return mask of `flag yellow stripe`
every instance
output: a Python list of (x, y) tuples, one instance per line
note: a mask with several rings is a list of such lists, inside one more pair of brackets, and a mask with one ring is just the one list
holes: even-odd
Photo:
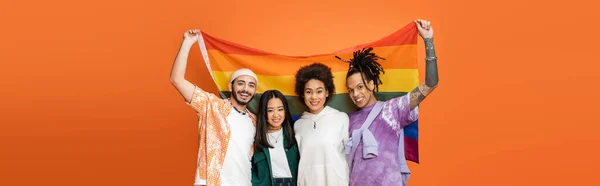
[[(385, 74), (381, 74), (381, 79), (384, 84), (379, 86), (379, 92), (410, 92), (419, 84), (418, 73), (418, 69), (387, 69)], [(295, 76), (270, 76), (259, 74), (257, 74), (259, 81), (256, 93), (262, 93), (270, 89), (277, 89), (287, 96), (296, 96), (295, 91)], [(233, 71), (223, 72), (213, 71), (213, 76), (219, 90), (226, 91), (228, 90), (228, 84)], [(334, 72), (334, 83), (336, 87), (336, 94), (348, 93), (346, 86), (346, 71), (341, 72)]]

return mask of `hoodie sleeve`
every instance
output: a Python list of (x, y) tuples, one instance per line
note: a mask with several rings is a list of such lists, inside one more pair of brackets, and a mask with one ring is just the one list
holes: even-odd
[[(339, 112), (339, 123), (340, 121), (342, 125), (340, 133), (342, 141), (342, 148), (346, 148), (345, 147), (345, 145), (349, 138), (349, 118), (347, 114), (343, 112)], [(343, 150), (345, 149), (341, 149)]]
[(302, 120), (303, 119), (298, 119), (294, 124), (293, 128), (294, 128), (295, 137), (296, 141), (297, 144), (299, 149), (301, 149), (301, 144), (302, 140), (301, 133), (302, 135), (301, 131), (302, 132), (300, 128), (302, 127), (300, 127)]

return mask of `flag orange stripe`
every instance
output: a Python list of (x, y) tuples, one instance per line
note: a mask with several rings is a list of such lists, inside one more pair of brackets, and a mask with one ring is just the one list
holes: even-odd
[[(322, 62), (332, 68), (332, 71), (348, 71), (348, 64), (339, 60), (333, 55), (308, 57), (306, 58), (299, 58), (274, 55), (249, 55), (227, 54), (217, 50), (209, 50), (209, 59), (212, 71), (234, 71), (240, 68), (249, 68), (257, 74), (271, 76), (294, 75), (301, 66), (309, 65), (314, 62)], [(380, 47), (374, 48), (374, 52), (378, 55), (386, 58), (386, 60), (378, 60), (384, 69), (417, 69), (416, 57), (416, 45), (403, 45), (397, 46)], [(338, 55), (343, 59), (347, 60), (352, 57), (352, 53), (349, 52)]]

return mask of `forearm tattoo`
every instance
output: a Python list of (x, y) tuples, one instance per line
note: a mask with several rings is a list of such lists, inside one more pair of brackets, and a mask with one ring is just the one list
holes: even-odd
[(410, 92), (410, 108), (413, 109), (419, 105), (433, 90), (437, 85), (438, 81), (437, 58), (433, 41), (433, 38), (426, 38), (424, 39), (426, 50), (426, 72), (425, 83), (420, 85)]
[(436, 87), (438, 83), (438, 78), (437, 61), (437, 57), (435, 53), (435, 49), (434, 45), (433, 38), (424, 38), (425, 45), (426, 49), (426, 71), (425, 84), (430, 87)]
[(427, 96), (423, 94), (425, 93), (422, 93), (419, 87), (423, 86), (421, 85), (420, 85), (414, 89), (410, 92), (410, 109), (412, 109), (419, 105), (425, 98)]
[(424, 38), (424, 41), (426, 49), (426, 56), (429, 57), (436, 57), (434, 44), (433, 39), (434, 38)]

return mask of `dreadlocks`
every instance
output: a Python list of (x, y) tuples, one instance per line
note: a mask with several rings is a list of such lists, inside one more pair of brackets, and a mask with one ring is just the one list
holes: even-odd
[(385, 73), (383, 68), (380, 63), (377, 62), (378, 59), (385, 59), (376, 55), (377, 54), (370, 52), (374, 49), (372, 47), (368, 48), (364, 48), (360, 50), (353, 52), (353, 58), (348, 61), (344, 60), (337, 56), (335, 57), (345, 62), (349, 63), (349, 68), (346, 76), (346, 80), (350, 76), (356, 73), (361, 73), (363, 82), (366, 86), (368, 81), (373, 81), (375, 86), (371, 91), (378, 91), (378, 85), (382, 84), (380, 77), (380, 75)]

